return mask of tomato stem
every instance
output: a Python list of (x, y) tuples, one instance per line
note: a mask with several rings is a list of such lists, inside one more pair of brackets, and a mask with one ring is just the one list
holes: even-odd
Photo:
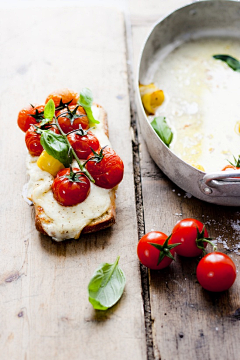
[(160, 263), (164, 258), (166, 256), (175, 261), (175, 259), (171, 252), (169, 251), (179, 245), (181, 245), (181, 243), (169, 244), (168, 243), (172, 235), (172, 233), (165, 241), (163, 245), (158, 244), (149, 242), (148, 243), (160, 251), (157, 265), (161, 264)]
[(73, 155), (79, 166), (79, 167), (84, 174), (88, 177), (91, 182), (95, 183), (94, 179), (92, 177), (85, 167), (85, 166), (81, 164), (80, 160), (77, 155), (70, 143), (67, 137), (67, 136), (62, 130), (58, 122), (57, 116), (56, 118), (55, 116), (56, 125), (62, 136), (63, 136), (72, 152)]

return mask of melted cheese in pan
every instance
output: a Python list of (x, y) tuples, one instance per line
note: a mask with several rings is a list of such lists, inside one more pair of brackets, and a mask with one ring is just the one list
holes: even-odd
[[(42, 226), (46, 233), (57, 241), (61, 241), (65, 239), (78, 238), (81, 232), (81, 230), (93, 220), (104, 214), (110, 207), (111, 203), (110, 194), (111, 190), (101, 188), (91, 183), (90, 193), (85, 201), (77, 205), (69, 207), (61, 206), (53, 197), (51, 187), (54, 177), (47, 172), (41, 170), (36, 164), (38, 157), (33, 157), (28, 154), (27, 159), (27, 172), (30, 177), (28, 187), (28, 198), (31, 199), (36, 206), (40, 206), (44, 211), (43, 218), (48, 221), (42, 221)], [(107, 145), (111, 146), (109, 140), (105, 134), (102, 123), (99, 123), (92, 131), (99, 140), (101, 147)], [(99, 108), (93, 105), (93, 113), (96, 119), (100, 118)], [(74, 160), (73, 166), (77, 166)]]
[(170, 148), (173, 152), (185, 161), (191, 164), (201, 164), (206, 171), (219, 171), (228, 164), (227, 160), (233, 161), (233, 155), (238, 158), (240, 139), (239, 133), (240, 117), (240, 103), (239, 99), (240, 89), (240, 73), (234, 71), (221, 61), (213, 59), (214, 54), (228, 54), (240, 60), (240, 41), (236, 39), (218, 38), (220, 39), (206, 38), (186, 42), (173, 50), (159, 63), (152, 66), (149, 70), (149, 82), (153, 81), (165, 93), (165, 101), (157, 110), (156, 116), (165, 116), (174, 133), (174, 138)]

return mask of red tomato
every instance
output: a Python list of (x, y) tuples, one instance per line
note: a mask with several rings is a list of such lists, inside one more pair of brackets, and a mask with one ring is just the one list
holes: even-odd
[(240, 167), (237, 167), (233, 165), (229, 165), (225, 166), (222, 170), (223, 171), (238, 170), (240, 170)]
[(87, 162), (86, 167), (89, 172), (95, 181), (96, 185), (103, 188), (110, 189), (118, 185), (121, 181), (123, 177), (124, 170), (124, 166), (123, 162), (113, 149), (108, 147), (100, 150), (96, 153), (89, 155), (88, 158), (89, 161)]
[(65, 89), (58, 90), (49, 94), (45, 102), (46, 104), (52, 98), (55, 104), (55, 107), (58, 107), (60, 104), (61, 99), (62, 99), (62, 103), (67, 104), (65, 103), (69, 103), (71, 105), (76, 105), (80, 95), (71, 90), (65, 88)]
[(59, 124), (65, 134), (73, 130), (75, 130), (79, 129), (79, 125), (81, 125), (83, 130), (84, 129), (88, 129), (89, 127), (89, 121), (86, 115), (86, 113), (83, 107), (76, 105), (78, 106), (73, 105), (75, 106), (70, 106), (61, 110), (57, 113), (58, 119)]
[[(200, 240), (203, 239), (210, 240), (208, 237), (208, 233), (205, 228), (203, 232), (204, 224), (197, 220), (189, 218), (190, 219), (184, 219), (178, 222), (173, 229), (171, 239), (172, 243), (181, 243), (181, 245), (176, 248), (176, 254), (187, 257), (195, 257), (201, 255), (203, 250), (207, 246), (207, 242)], [(202, 248), (198, 248), (199, 245)]]
[[(40, 131), (38, 134), (38, 131), (34, 125), (31, 125), (29, 129), (27, 131), (25, 137), (25, 142), (29, 152), (31, 156), (38, 156), (42, 153), (43, 149), (43, 148), (40, 142), (41, 135)], [(54, 126), (48, 125), (44, 125), (43, 127), (45, 130), (48, 129), (56, 133), (59, 133), (58, 129)], [(40, 125), (35, 125), (38, 126)]]
[(86, 160), (87, 158), (92, 152), (91, 148), (95, 151), (99, 149), (100, 145), (98, 140), (92, 132), (90, 131), (87, 132), (83, 130), (80, 130), (80, 131), (69, 134), (67, 137), (71, 145), (79, 158), (79, 159), (83, 159)]
[(229, 256), (219, 252), (214, 252), (206, 255), (202, 258), (197, 267), (197, 273), (196, 271), (198, 281), (203, 288), (209, 291), (215, 292), (219, 292), (227, 290), (232, 286), (235, 280), (236, 276), (236, 267), (234, 263)]
[[(154, 270), (159, 270), (164, 268), (170, 265), (174, 257), (175, 249), (176, 244), (172, 245), (171, 238), (169, 240), (167, 235), (161, 232), (157, 231), (151, 231), (142, 237), (139, 242), (137, 248), (137, 252), (140, 262), (147, 267)], [(159, 249), (152, 245), (150, 243), (156, 244), (159, 248)]]
[(88, 178), (76, 168), (72, 169), (72, 174), (70, 174), (70, 168), (66, 168), (59, 171), (56, 177), (53, 182), (52, 187), (53, 195), (58, 203), (64, 206), (71, 206), (76, 205), (84, 201), (88, 196), (90, 192), (90, 182)]
[(223, 171), (240, 170), (240, 156), (239, 154), (238, 158), (237, 160), (235, 156), (233, 156), (234, 160), (234, 161), (232, 164), (229, 160), (229, 165), (225, 166), (222, 170)]
[[(32, 124), (36, 124), (42, 120), (43, 118), (44, 105), (39, 105), (33, 106), (29, 105), (28, 107), (24, 108), (19, 112), (17, 121), (18, 125), (22, 131), (26, 132)], [(36, 119), (32, 116), (30, 115), (35, 115)]]

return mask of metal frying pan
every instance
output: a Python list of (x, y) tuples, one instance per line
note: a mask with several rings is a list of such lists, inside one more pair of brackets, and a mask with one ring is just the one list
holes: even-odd
[(164, 50), (171, 45), (173, 49), (181, 43), (189, 40), (193, 38), (214, 37), (228, 36), (234, 38), (240, 38), (240, 3), (235, 1), (216, 1), (200, 1), (183, 7), (171, 13), (156, 24), (152, 30), (145, 43), (142, 51), (139, 63), (137, 85), (137, 100), (138, 112), (142, 133), (146, 142), (150, 155), (156, 163), (169, 178), (180, 187), (187, 192), (202, 200), (220, 205), (235, 206), (240, 206), (240, 171), (236, 170), (225, 172), (204, 173), (188, 164), (175, 155), (160, 139), (155, 132), (149, 122), (145, 113), (138, 88), (139, 83), (149, 83), (155, 80), (147, 78), (147, 71), (153, 62), (160, 61), (164, 56)]

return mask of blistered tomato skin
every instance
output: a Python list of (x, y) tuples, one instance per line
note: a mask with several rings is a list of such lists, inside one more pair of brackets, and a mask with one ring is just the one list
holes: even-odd
[(233, 284), (236, 278), (236, 267), (232, 259), (225, 254), (218, 252), (214, 252), (208, 254), (202, 258), (198, 265), (196, 275), (197, 275), (197, 279), (201, 286), (205, 289), (212, 292), (221, 292), (229, 289)]
[(24, 132), (25, 132), (30, 128), (31, 124), (36, 124), (38, 123), (35, 118), (30, 115), (35, 115), (37, 110), (38, 110), (38, 113), (42, 113), (44, 110), (44, 105), (37, 105), (33, 107), (30, 104), (28, 107), (24, 108), (19, 112), (17, 122), (20, 129)]
[[(29, 129), (27, 131), (25, 137), (25, 142), (29, 152), (31, 156), (40, 156), (43, 150), (43, 148), (40, 142), (41, 134), (37, 133), (36, 127), (33, 125), (31, 125)], [(45, 129), (48, 129), (56, 133), (59, 133), (58, 129), (54, 126), (48, 125), (50, 126), (45, 126)], [(38, 126), (40, 125), (35, 125)]]
[(64, 104), (70, 102), (70, 101), (72, 102), (68, 105), (76, 105), (79, 98), (79, 94), (71, 90), (67, 89), (62, 89), (60, 90), (55, 91), (48, 95), (45, 102), (47, 105), (47, 102), (51, 99), (54, 101), (55, 105), (55, 107), (58, 107), (60, 103), (61, 99)]
[[(195, 219), (189, 218), (188, 219), (184, 219), (180, 221), (174, 226), (171, 239), (172, 243), (180, 243), (182, 244), (176, 247), (176, 254), (187, 257), (194, 257), (202, 255), (202, 249), (199, 249), (196, 242), (197, 238), (197, 227), (200, 233), (203, 231), (204, 224)], [(208, 238), (208, 233), (206, 229), (204, 231), (204, 238)], [(204, 249), (206, 247), (208, 242), (203, 242)]]
[[(90, 192), (90, 182), (88, 178), (84, 175), (80, 174), (78, 178), (81, 181), (72, 181), (65, 176), (70, 175), (70, 171), (69, 167), (59, 171), (56, 177), (53, 182), (52, 187), (53, 195), (55, 199), (60, 205), (67, 206), (71, 206), (76, 205), (84, 201), (88, 196)], [(75, 168), (72, 170), (75, 172), (79, 172), (79, 169)]]
[[(94, 160), (95, 159), (90, 160), (89, 159), (93, 157), (93, 153), (89, 155), (88, 159), (89, 161), (87, 162), (86, 167), (89, 172), (95, 181), (95, 185), (107, 189), (111, 189), (118, 185), (122, 181), (124, 172), (124, 166), (123, 162), (113, 149), (107, 147), (103, 149), (103, 158), (99, 162)], [(100, 153), (100, 150), (97, 151)]]
[[(83, 115), (83, 116), (75, 118), (72, 122), (68, 116), (66, 116), (67, 112), (67, 109), (59, 110), (61, 111), (57, 112), (58, 120), (60, 126), (64, 133), (67, 133), (73, 130), (75, 130), (79, 129), (79, 125), (81, 125), (83, 130), (84, 129), (88, 129), (89, 127), (89, 121), (85, 111), (83, 107), (79, 106), (76, 113), (78, 115)], [(72, 106), (69, 106), (69, 108), (72, 112), (76, 107), (76, 105)]]
[[(165, 256), (161, 262), (157, 266), (159, 258), (160, 253), (161, 252), (157, 249), (152, 245), (149, 243), (154, 243), (156, 244), (163, 245), (167, 238), (167, 235), (161, 232), (157, 231), (151, 231), (143, 236), (139, 242), (138, 244), (137, 251), (138, 256), (141, 263), (145, 266), (151, 269), (155, 270), (159, 270), (164, 268), (170, 265), (173, 260), (166, 256)], [(174, 256), (175, 250), (175, 248), (169, 251), (171, 252), (172, 256)], [(168, 243), (170, 245), (172, 244), (171, 239), (170, 239)]]
[(100, 145), (98, 140), (95, 136), (91, 131), (88, 131), (87, 135), (82, 136), (75, 133), (70, 134), (67, 136), (70, 143), (80, 160), (81, 159), (86, 160), (88, 157), (92, 152), (91, 148), (95, 151), (99, 150)]

